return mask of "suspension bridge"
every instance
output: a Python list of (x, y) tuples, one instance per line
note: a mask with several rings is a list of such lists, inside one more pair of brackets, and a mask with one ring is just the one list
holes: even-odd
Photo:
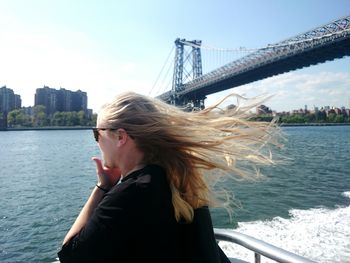
[(179, 38), (175, 40), (175, 54), (171, 90), (166, 91), (156, 97), (168, 103), (181, 106), (190, 105), (197, 108), (204, 109), (204, 101), (207, 95), (246, 84), (252, 82), (305, 67), (344, 57), (350, 55), (350, 14), (324, 25), (274, 44), (269, 44), (265, 47), (254, 49), (239, 48), (237, 49), (216, 49), (223, 52), (247, 52), (248, 54), (238, 59), (234, 60), (203, 75), (202, 68), (202, 60), (201, 51), (204, 49), (214, 49), (216, 48), (205, 47), (200, 40), (187, 41), (189, 40)]

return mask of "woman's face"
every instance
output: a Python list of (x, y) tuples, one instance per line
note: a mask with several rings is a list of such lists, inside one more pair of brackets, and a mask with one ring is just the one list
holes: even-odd
[[(117, 139), (116, 134), (113, 134), (113, 131), (107, 130), (99, 130), (99, 137), (98, 141), (99, 147), (102, 153), (102, 156), (104, 161), (104, 165), (110, 168), (114, 168), (118, 167), (117, 163), (116, 162), (118, 159), (118, 154)], [(106, 126), (105, 124), (98, 121), (97, 124), (97, 128), (105, 128)]]

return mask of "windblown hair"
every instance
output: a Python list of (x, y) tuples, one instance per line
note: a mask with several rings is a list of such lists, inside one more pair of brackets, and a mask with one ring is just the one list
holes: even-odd
[[(165, 169), (172, 193), (172, 200), (175, 212), (175, 216), (178, 221), (183, 220), (190, 223), (193, 219), (194, 209), (204, 206), (213, 206), (217, 200), (212, 188), (210, 175), (219, 174), (224, 174), (237, 178), (252, 178), (258, 174), (257, 165), (273, 163), (271, 156), (264, 146), (277, 145), (273, 135), (278, 130), (273, 123), (256, 122), (247, 120), (247, 108), (238, 106), (231, 109), (220, 109), (219, 107), (224, 101), (233, 96), (242, 100), (245, 99), (237, 95), (229, 95), (215, 105), (204, 110), (188, 112), (153, 98), (129, 92), (118, 95), (114, 100), (103, 107), (98, 117), (109, 128), (124, 128), (129, 135), (134, 139), (137, 146), (145, 155), (144, 164), (157, 164)], [(238, 164), (244, 163), (251, 167), (251, 170)], [(253, 106), (259, 105), (256, 102)]]

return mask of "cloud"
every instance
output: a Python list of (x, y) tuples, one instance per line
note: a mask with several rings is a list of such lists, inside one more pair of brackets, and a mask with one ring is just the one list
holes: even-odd
[(303, 108), (305, 104), (310, 107), (314, 106), (326, 106), (326, 105), (339, 107), (344, 106), (349, 107), (350, 93), (350, 72), (325, 72), (311, 73), (304, 73), (292, 72), (280, 75), (242, 86), (219, 93), (208, 96), (207, 105), (232, 92), (250, 97), (254, 97), (263, 94), (275, 94), (267, 104), (273, 109), (279, 111), (288, 111), (294, 109)]

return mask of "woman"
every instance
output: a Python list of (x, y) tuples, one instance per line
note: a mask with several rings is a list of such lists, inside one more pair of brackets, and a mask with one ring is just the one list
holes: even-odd
[(255, 164), (271, 163), (269, 156), (258, 151), (271, 137), (270, 126), (260, 123), (244, 121), (242, 111), (237, 107), (232, 110), (223, 111), (217, 110), (219, 104), (199, 112), (186, 112), (152, 98), (129, 92), (119, 95), (110, 103), (104, 106), (98, 116), (97, 126), (94, 130), (94, 135), (103, 155), (103, 161), (93, 157), (97, 167), (98, 182), (87, 202), (66, 236), (59, 257), (62, 262), (228, 262), (215, 240), (210, 217), (207, 207), (218, 203), (210, 188), (215, 182), (211, 180), (222, 171), (233, 176), (249, 176), (254, 174), (246, 168), (238, 168), (236, 161), (250, 163), (255, 170)]

